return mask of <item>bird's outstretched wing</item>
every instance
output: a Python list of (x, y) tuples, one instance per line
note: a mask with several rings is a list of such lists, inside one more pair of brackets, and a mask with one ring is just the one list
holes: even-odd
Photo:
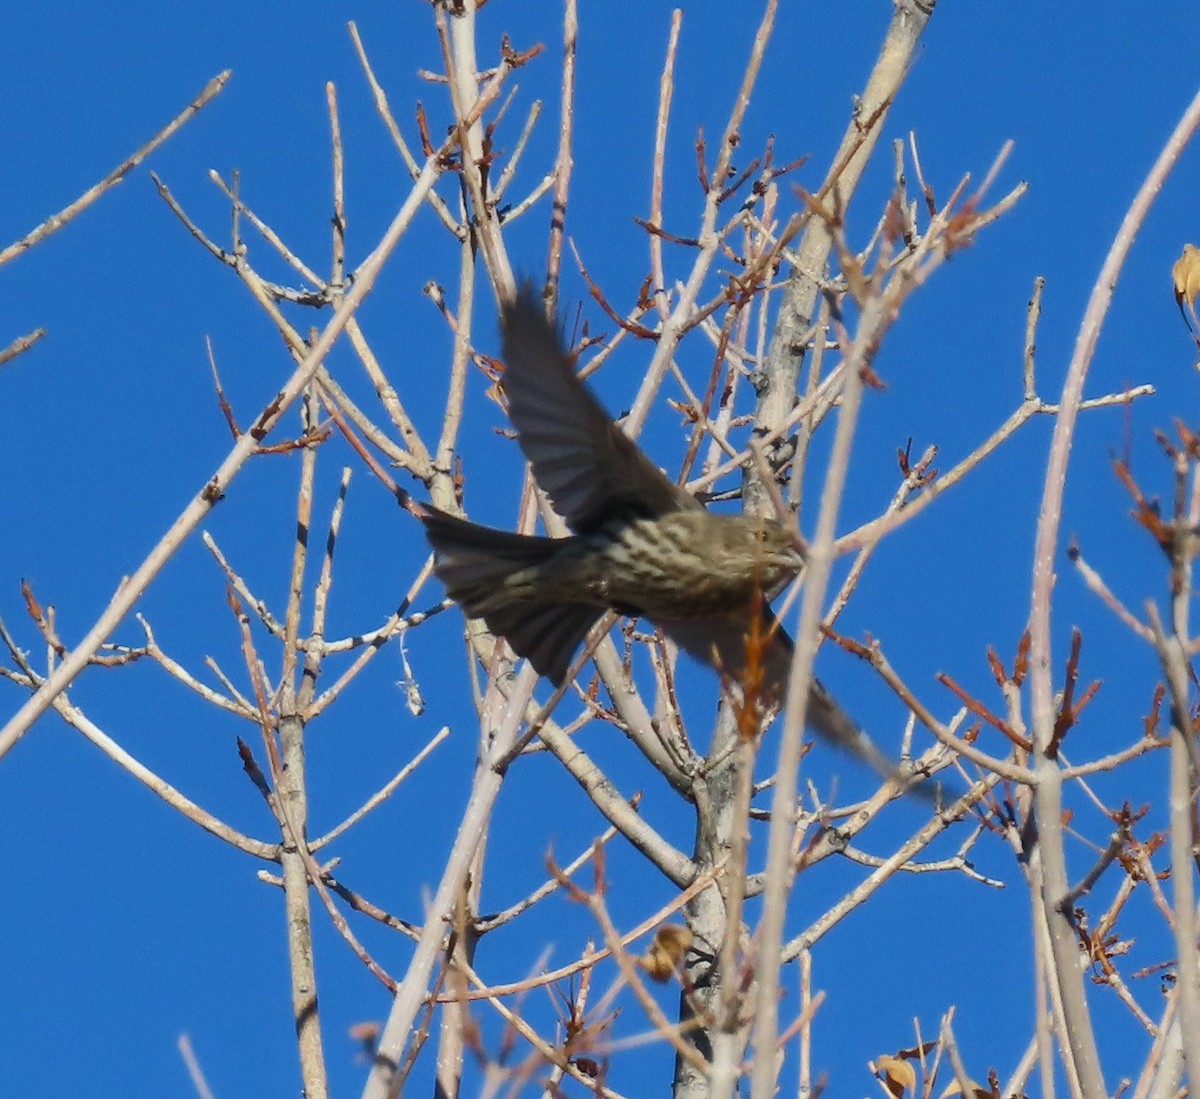
[(524, 285), (516, 299), (501, 307), (501, 324), (509, 414), (535, 478), (555, 508), (574, 531), (587, 534), (615, 515), (628, 514), (652, 517), (674, 510), (700, 507), (696, 500), (666, 477), (617, 426), (578, 376), (565, 352), (559, 334), (546, 318), (529, 283)]

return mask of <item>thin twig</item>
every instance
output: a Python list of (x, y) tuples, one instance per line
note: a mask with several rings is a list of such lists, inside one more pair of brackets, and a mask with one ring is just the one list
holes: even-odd
[(126, 176), (223, 90), (232, 75), (232, 70), (225, 70), (212, 79), (176, 118), (107, 175), (64, 209), (55, 214), (22, 238), (0, 251), (0, 267), (60, 229), (109, 190), (124, 180)]

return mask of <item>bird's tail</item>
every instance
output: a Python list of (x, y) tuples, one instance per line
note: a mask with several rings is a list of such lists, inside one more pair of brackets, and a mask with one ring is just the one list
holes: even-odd
[(466, 521), (426, 505), (421, 518), (435, 553), (435, 572), (445, 586), (449, 597), (460, 604), (469, 617), (483, 619), (493, 635), (505, 638), (518, 656), (527, 658), (539, 674), (561, 687), (577, 646), (604, 611), (600, 607), (537, 599), (533, 585), (507, 585), (507, 581), (520, 571), (542, 565), (562, 549), (561, 540), (508, 533)]
[[(748, 651), (750, 647), (745, 617), (732, 615), (723, 619), (710, 618), (701, 622), (682, 620), (661, 620), (657, 621), (680, 647), (705, 663), (715, 666), (723, 675), (744, 686), (748, 677)], [(868, 764), (883, 777), (910, 782), (898, 769), (897, 764), (875, 744), (815, 677), (810, 682), (806, 718), (808, 727), (839, 748)], [(794, 649), (791, 639), (768, 608), (761, 608), (762, 619), (756, 632), (761, 639), (758, 689), (760, 700), (767, 706), (783, 704), (791, 677)], [(915, 788), (925, 793), (929, 792), (923, 785)]]

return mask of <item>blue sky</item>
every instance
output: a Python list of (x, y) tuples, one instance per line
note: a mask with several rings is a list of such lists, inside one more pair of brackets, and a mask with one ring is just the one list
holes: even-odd
[[(1027, 179), (1030, 194), (911, 300), (876, 364), (888, 388), (869, 397), (841, 527), (872, 516), (893, 492), (897, 446), (939, 444), (943, 469), (965, 454), (1019, 404), (1025, 307), (1035, 276), (1047, 278), (1037, 355), (1042, 396), (1056, 397), (1090, 288), (1129, 200), (1200, 80), (1194, 4), (941, 4), (887, 126), (887, 140), (917, 132), (926, 176), (943, 197), (967, 170), (980, 180), (1005, 140), (1016, 141), (996, 193)], [(187, 1031), (219, 1097), (296, 1091), (280, 900), (249, 862), (172, 813), (56, 718), (45, 718), (0, 765), (0, 1078), (13, 1096), (58, 1093), (83, 1071), (93, 1095), (188, 1095), (175, 1039)], [(5, 420), (0, 615), (35, 656), (42, 651), (23, 615), (20, 578), (57, 609), (63, 638), (77, 639), (225, 453), (230, 439), (213, 398), (203, 342), (210, 336), (229, 398), (245, 424), (290, 371), (278, 339), (242, 287), (180, 228), (141, 169), (68, 228), (5, 269), (0, 345), (40, 325), (49, 337), (0, 373)], [(300, 9), (226, 4), (8, 8), (3, 12), (3, 244), (20, 236), (105, 174), (227, 67), (233, 82), (148, 164), (215, 238), (228, 235), (228, 209), (205, 173), (240, 171), (243, 197), (318, 271), (329, 267), (329, 165), (324, 83), (337, 84), (346, 143), (350, 263), (362, 260), (407, 190), (399, 162), (375, 115), (344, 26), (354, 19), (409, 136), (414, 98), (423, 99), (436, 134), (446, 116), (440, 92), (414, 75), (440, 64), (428, 5), (407, 1)], [(971, 1071), (1010, 1070), (1029, 1035), (1028, 911), (1018, 869), (998, 839), (985, 838), (973, 854), (982, 871), (1012, 883), (1002, 894), (961, 879), (908, 878), (833, 934), (814, 977), (831, 995), (817, 1022), (818, 1059), (839, 1094), (868, 1091), (864, 1059), (913, 1042), (912, 1016), (930, 1033), (951, 1003)], [(997, 706), (985, 648), (1010, 658), (1027, 617), (1031, 551), (1050, 421), (1036, 421), (967, 483), (887, 542), (840, 626), (853, 636), (877, 636), (900, 671), (948, 716), (954, 707), (932, 678), (943, 670)], [(1128, 445), (1143, 485), (1169, 498), (1171, 480), (1149, 433), (1196, 416), (1195, 354), (1170, 297), (1169, 266), (1197, 229), (1200, 158), (1191, 150), (1163, 191), (1122, 277), (1088, 386), (1090, 396), (1149, 381), (1158, 394), (1129, 410), (1088, 414), (1077, 436), (1063, 525), (1131, 607), (1165, 592), (1164, 561), (1132, 525), (1108, 461)], [(311, 738), (315, 831), (323, 831), (382, 783), (443, 723), (455, 734), (419, 779), (339, 846), (346, 878), (398, 914), (416, 917), (451, 837), (440, 808), (465, 794), (475, 749), (457, 618), (449, 615), (408, 642), (430, 706), (418, 720), (404, 709), (397, 653), (384, 653)], [(654, 110), (670, 5), (582, 3), (574, 179), (568, 230), (594, 277), (624, 304), (641, 283)], [(784, 7), (742, 146), (755, 151), (774, 133), (779, 160), (812, 157), (796, 181), (815, 189), (874, 56), (892, 6), (884, 3)], [(112, 736), (214, 813), (269, 839), (271, 821), (237, 763), (233, 737), (254, 733), (200, 705), (153, 667), (86, 673), (72, 695)], [(361, 316), (375, 349), (428, 433), (436, 427), (450, 340), (420, 287), (431, 278), (455, 287), (457, 253), (429, 214), (397, 251)], [(349, 454), (331, 447), (317, 491), (318, 524), (332, 507), (341, 464), (354, 467), (329, 632), (370, 629), (398, 602), (425, 553), (419, 534)], [(700, 1), (685, 11), (669, 159), (667, 225), (685, 236), (696, 221), (694, 130), (720, 133), (760, 10)], [(1105, 679), (1094, 717), (1068, 748), (1097, 755), (1135, 739), (1155, 682), (1155, 662), (1083, 589), (1062, 558), (1055, 617), (1060, 665), (1071, 626), (1085, 630), (1083, 680)], [(572, 858), (598, 829), (594, 815), (554, 765), (539, 757), (515, 774), (499, 806), (496, 833), (523, 837), (488, 870), (487, 907), (502, 908), (542, 878), (545, 851)], [(282, 607), (294, 520), (294, 457), (253, 461), (206, 526), (262, 595)], [(175, 658), (197, 668), (209, 653), (236, 674), (237, 642), (218, 571), (194, 538), (139, 605)], [(526, 188), (549, 166), (556, 135), (558, 14), (552, 7), (493, 0), (481, 17), (481, 61), (507, 31), (519, 49), (544, 41), (547, 54), (520, 72), (518, 105), (542, 97), (547, 110), (520, 177)], [(324, 924), (317, 933), (327, 1045), (336, 1094), (355, 1094), (363, 1075), (345, 1028), (387, 1010), (379, 989)], [(476, 373), (463, 436), (472, 516), (511, 525), (522, 466)], [(904, 713), (861, 664), (829, 650), (820, 674), (881, 739), (895, 741)], [(646, 813), (685, 848), (688, 820), (615, 743), (591, 746), (628, 791), (647, 788)], [(1139, 1063), (1146, 1041), (1101, 991), (1095, 995), (1111, 1084)], [(615, 917), (630, 927), (666, 895), (632, 858), (613, 855)], [(880, 156), (850, 214), (851, 238), (863, 243), (890, 182), (890, 157)], [(564, 904), (537, 916), (560, 961), (579, 949), (587, 922)], [(540, 272), (549, 209), (544, 203), (509, 238), (516, 263)], [(1149, 760), (1103, 795), (1153, 803), (1164, 786), (1165, 761)], [(797, 927), (858, 873), (830, 866), (795, 903)], [(603, 388), (614, 409), (634, 391), (642, 348), (615, 362)], [(810, 767), (852, 792), (870, 781), (819, 748)], [(408, 954), (403, 942), (361, 926), (368, 944), (396, 975)], [(518, 972), (537, 961), (538, 933), (495, 948)], [(919, 807), (900, 807), (878, 838), (879, 849), (920, 825)], [(667, 418), (646, 445), (668, 467), (679, 443)], [(255, 239), (253, 257), (272, 278), (287, 274)], [(1104, 839), (1104, 822), (1081, 806), (1080, 831)], [(666, 1089), (670, 1061), (661, 1055), (645, 1071)], [(0, 682), (4, 717), (22, 702), (18, 689)], [(585, 297), (573, 271), (564, 282), (565, 303)], [(336, 350), (333, 369), (357, 370), (348, 351)], [(137, 625), (127, 621), (117, 639), (135, 644)], [(1142, 963), (1161, 956), (1149, 934)]]

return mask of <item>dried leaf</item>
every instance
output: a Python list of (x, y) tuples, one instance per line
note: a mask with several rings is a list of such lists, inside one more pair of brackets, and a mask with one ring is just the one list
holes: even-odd
[(1175, 298), (1184, 319), (1190, 330), (1195, 330), (1184, 308), (1184, 302), (1188, 304), (1194, 318), (1197, 299), (1200, 294), (1200, 248), (1190, 243), (1184, 245), (1183, 253), (1172, 268)]
[(664, 925), (657, 930), (653, 941), (643, 957), (639, 960), (639, 964), (652, 979), (659, 982), (665, 982), (676, 971), (693, 940), (693, 934), (687, 927), (676, 925)]
[[(968, 1099), (993, 1099), (993, 1092), (989, 1089), (982, 1086), (972, 1080), (968, 1080), (970, 1090), (967, 1094)], [(964, 1094), (956, 1079), (940, 1094), (939, 1099), (948, 1099)]]
[(890, 1055), (882, 1055), (876, 1061), (873, 1067), (876, 1075), (881, 1079), (889, 1093), (896, 1099), (901, 1099), (908, 1091), (915, 1091), (916, 1083), (916, 1070), (910, 1062)]
[(1172, 273), (1177, 301), (1186, 301), (1194, 307), (1200, 294), (1200, 248), (1189, 243), (1184, 246), (1183, 253), (1173, 266)]
[(362, 1053), (373, 1057), (377, 1050), (377, 1041), (383, 1026), (377, 1021), (369, 1021), (355, 1024), (349, 1027), (349, 1035), (352, 1040), (360, 1045)]

